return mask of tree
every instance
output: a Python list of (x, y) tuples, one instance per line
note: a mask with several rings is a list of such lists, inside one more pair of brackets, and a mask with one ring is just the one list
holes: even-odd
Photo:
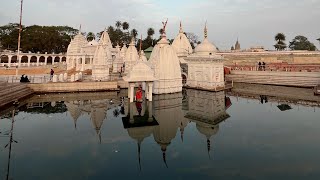
[(287, 47), (285, 42), (284, 41), (286, 40), (286, 36), (282, 33), (278, 33), (277, 35), (276, 33), (275, 40), (276, 41), (278, 42), (273, 46), (278, 50), (280, 50), (280, 51), (285, 49)]
[(198, 41), (199, 37), (193, 33), (184, 32), (186, 33), (184, 33), (188, 39), (190, 43), (192, 48), (194, 49), (195, 48), (195, 44), (198, 44), (199, 40)]
[(316, 50), (316, 46), (312, 43), (304, 36), (298, 35), (300, 36), (297, 36), (290, 42), (289, 47), (291, 50), (303, 50), (314, 51)]
[(91, 41), (95, 39), (95, 36), (93, 32), (89, 32), (86, 37), (87, 41)]
[(130, 27), (128, 22), (123, 22), (122, 25), (123, 30), (129, 31), (129, 27)]
[(115, 25), (117, 29), (120, 29), (122, 25), (121, 21), (116, 21), (116, 24)]
[(317, 39), (319, 42), (320, 45), (320, 38)]
[(136, 29), (132, 29), (131, 32), (131, 36), (135, 38), (135, 40), (138, 34), (138, 31)]
[(155, 33), (154, 29), (153, 28), (149, 28), (147, 31), (148, 36), (153, 37), (153, 36)]

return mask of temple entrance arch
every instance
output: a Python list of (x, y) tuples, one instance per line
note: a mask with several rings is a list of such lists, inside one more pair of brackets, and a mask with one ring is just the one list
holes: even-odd
[(1, 55), (0, 59), (0, 63), (8, 63), (9, 61), (9, 57), (6, 55)]
[(52, 65), (53, 63), (53, 59), (50, 55), (47, 59), (47, 66), (48, 64)]
[(30, 63), (37, 63), (37, 57), (36, 56), (32, 56), (30, 59)]
[(43, 56), (42, 55), (39, 59), (40, 64), (41, 63), (45, 63), (45, 57)]
[(66, 59), (66, 57), (62, 57), (62, 62), (66, 62), (67, 57)]
[(54, 63), (59, 63), (60, 61), (60, 57), (55, 57), (54, 59)]
[(22, 56), (21, 59), (21, 63), (28, 63), (28, 56)]
[(12, 56), (11, 61), (11, 63), (17, 63), (17, 56), (15, 55), (16, 56)]

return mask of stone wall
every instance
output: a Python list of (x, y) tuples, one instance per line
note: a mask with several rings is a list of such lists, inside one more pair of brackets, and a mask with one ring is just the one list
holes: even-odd
[(319, 84), (320, 84), (320, 74), (317, 72), (286, 72), (264, 71), (232, 71), (230, 75), (226, 75), (226, 79), (228, 80), (232, 80), (234, 82), (249, 83), (256, 84), (260, 84), (277, 85), (284, 86), (305, 87), (313, 87)]
[(28, 85), (33, 91), (42, 93), (47, 92), (47, 93), (62, 92), (82, 92), (101, 91), (107, 91), (118, 90), (118, 86), (116, 81), (114, 82), (76, 82), (56, 83), (36, 84), (28, 84)]
[(219, 54), (224, 56), (225, 61), (225, 65), (235, 65), (233, 64), (242, 65), (251, 65), (259, 63), (257, 62), (273, 63), (279, 63), (300, 64), (320, 64), (320, 52), (307, 52), (309, 51), (303, 52), (294, 52), (286, 51), (284, 52), (248, 52), (226, 53), (219, 53)]

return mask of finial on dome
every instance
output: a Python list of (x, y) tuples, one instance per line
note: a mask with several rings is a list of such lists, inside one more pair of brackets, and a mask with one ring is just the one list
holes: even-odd
[(207, 26), (207, 22), (206, 20), (204, 31), (204, 37), (207, 38), (208, 36)]
[(78, 34), (81, 34), (81, 23), (80, 25)]
[(168, 17), (166, 21), (167, 22), (162, 22), (163, 26), (162, 31), (162, 36), (161, 34), (162, 38), (166, 38), (166, 28), (168, 20)]
[(183, 33), (184, 33), (183, 30), (182, 26), (182, 22), (180, 20), (180, 31), (178, 32)]

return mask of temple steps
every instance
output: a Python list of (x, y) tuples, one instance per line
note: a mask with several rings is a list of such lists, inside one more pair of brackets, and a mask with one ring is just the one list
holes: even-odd
[(1, 83), (0, 88), (0, 108), (7, 105), (11, 105), (12, 103), (16, 101), (20, 101), (22, 99), (26, 98), (34, 93), (27, 85), (28, 84), (18, 83)]
[(306, 87), (314, 87), (319, 84), (320, 84), (320, 76), (307, 73), (294, 74), (278, 73), (267, 74), (257, 73), (256, 74), (251, 71), (246, 74), (246, 73), (242, 71), (241, 73), (237, 73), (228, 75), (226, 75), (226, 80), (229, 80), (235, 82), (246, 83), (259, 84), (280, 85), (285, 86)]

